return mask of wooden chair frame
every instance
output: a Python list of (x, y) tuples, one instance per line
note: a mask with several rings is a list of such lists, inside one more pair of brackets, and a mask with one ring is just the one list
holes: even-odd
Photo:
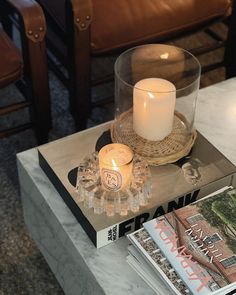
[(0, 137), (4, 137), (29, 128), (33, 125), (37, 137), (38, 143), (43, 143), (47, 141), (48, 137), (48, 133), (51, 127), (51, 118), (50, 103), (47, 60), (46, 49), (45, 44), (46, 24), (43, 12), (39, 4), (32, 0), (5, 0), (1, 16), (1, 20), (4, 30), (11, 38), (12, 36), (13, 23), (15, 22), (15, 15), (17, 18), (17, 26), (20, 32), (22, 56), (23, 60), (24, 70), (22, 79), (16, 83), (17, 86), (26, 99), (26, 101), (2, 108), (1, 114), (4, 114), (21, 109), (21, 108), (31, 106), (31, 123), (9, 129), (1, 132)]

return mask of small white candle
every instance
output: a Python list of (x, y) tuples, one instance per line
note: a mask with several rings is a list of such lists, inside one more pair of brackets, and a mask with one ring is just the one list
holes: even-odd
[(156, 78), (147, 78), (149, 79), (144, 79), (135, 84), (134, 88), (133, 97), (133, 127), (135, 132), (140, 136), (148, 140), (153, 141), (163, 140), (167, 136), (171, 133), (173, 124), (176, 96), (176, 89), (174, 84), (164, 79)]
[(133, 159), (133, 153), (131, 149), (127, 146), (123, 144), (116, 143), (114, 144), (109, 144), (103, 147), (99, 152), (99, 165), (101, 180), (103, 187), (107, 190), (114, 191), (118, 191), (127, 187), (131, 182), (132, 177)]

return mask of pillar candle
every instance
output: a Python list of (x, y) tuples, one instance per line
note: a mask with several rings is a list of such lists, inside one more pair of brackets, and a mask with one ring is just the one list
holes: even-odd
[(107, 190), (114, 191), (118, 191), (124, 189), (130, 185), (132, 179), (133, 157), (133, 153), (131, 149), (127, 146), (123, 144), (115, 143), (113, 144), (109, 144), (105, 146), (100, 150), (99, 155), (99, 165), (101, 180), (103, 187)]
[(133, 127), (135, 132), (140, 136), (148, 140), (153, 141), (157, 141), (162, 140), (171, 133), (173, 125), (174, 112), (175, 108), (176, 94), (176, 89), (174, 84), (164, 79), (156, 78), (149, 78), (141, 80), (135, 84), (133, 94)]

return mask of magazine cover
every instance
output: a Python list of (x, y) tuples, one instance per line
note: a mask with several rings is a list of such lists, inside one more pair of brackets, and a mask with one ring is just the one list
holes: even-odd
[(226, 294), (236, 288), (236, 189), (229, 187), (221, 190), (197, 202), (152, 220), (148, 222), (144, 223), (144, 227), (164, 256), (171, 264), (173, 268), (192, 294), (204, 295), (207, 294)]

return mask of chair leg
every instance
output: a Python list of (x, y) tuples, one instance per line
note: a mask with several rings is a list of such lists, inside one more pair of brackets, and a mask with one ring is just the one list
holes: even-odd
[(226, 46), (225, 51), (224, 61), (226, 70), (226, 79), (236, 76), (236, 1), (234, 1), (233, 5), (233, 9), (232, 14), (230, 18), (230, 21), (228, 34)]
[(48, 74), (46, 53), (45, 44), (44, 42), (33, 42), (27, 39), (26, 42), (23, 42), (22, 47), (24, 44), (24, 55), (25, 75), (29, 80), (31, 88), (31, 92), (30, 94), (32, 102), (32, 119), (37, 140), (38, 144), (42, 144), (48, 141), (48, 134), (51, 127), (51, 119), (50, 100), (48, 80)]
[[(50, 130), (52, 126), (51, 117), (51, 107), (50, 100), (49, 87), (48, 80), (49, 82), (47, 63), (46, 52), (45, 48), (44, 48), (38, 47), (38, 51), (34, 52), (35, 57), (34, 61), (31, 66), (32, 68), (32, 88), (33, 112), (33, 119), (36, 136), (39, 144), (44, 143), (48, 141), (48, 135)], [(40, 57), (38, 60), (44, 61), (40, 64), (37, 61), (38, 54)], [(41, 46), (45, 47), (45, 43)]]
[(75, 101), (75, 108), (73, 111), (77, 130), (81, 130), (86, 129), (88, 119), (90, 114), (91, 108), (91, 88), (90, 81), (91, 77), (90, 66), (90, 48), (85, 46), (81, 46), (81, 44), (89, 44), (88, 40), (81, 40), (88, 38), (88, 33), (85, 31), (81, 32), (76, 32), (76, 35), (80, 36), (75, 36), (74, 51), (74, 68), (73, 70), (74, 74), (72, 79), (73, 97)]
[(91, 109), (91, 68), (90, 61), (91, 63), (90, 50), (90, 27), (84, 30), (80, 30), (78, 25), (74, 24), (74, 18), (73, 11), (70, 5), (65, 8), (67, 8), (67, 37), (68, 35), (67, 49), (69, 62), (68, 73), (69, 71), (70, 88), (69, 92), (70, 98), (70, 104), (71, 112), (74, 118), (76, 127), (78, 131), (86, 128)]

